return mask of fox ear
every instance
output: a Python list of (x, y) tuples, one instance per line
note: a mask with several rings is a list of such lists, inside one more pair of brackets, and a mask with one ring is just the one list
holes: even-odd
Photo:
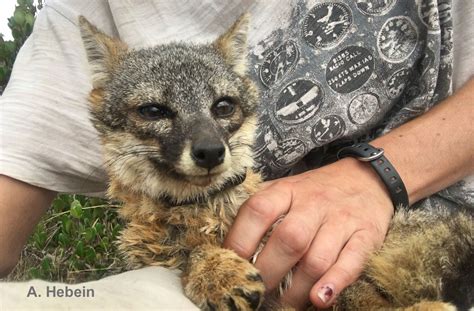
[(93, 25), (84, 17), (80, 15), (79, 19), (79, 23), (81, 35), (84, 45), (91, 70), (94, 89), (102, 88), (109, 78), (112, 71), (117, 67), (120, 62), (121, 57), (128, 49), (125, 43), (117, 39), (112, 38), (106, 35)]
[(223, 55), (225, 59), (233, 68), (236, 73), (243, 76), (247, 71), (247, 59), (248, 55), (247, 46), (247, 36), (250, 20), (250, 14), (244, 13), (227, 31), (227, 32), (220, 36), (215, 43), (216, 47)]

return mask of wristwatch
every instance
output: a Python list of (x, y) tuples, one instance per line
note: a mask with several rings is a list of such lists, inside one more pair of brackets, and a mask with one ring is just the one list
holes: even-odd
[(408, 195), (404, 184), (400, 176), (390, 162), (384, 155), (384, 150), (381, 148), (377, 148), (367, 143), (359, 143), (357, 144), (340, 149), (337, 154), (337, 158), (340, 159), (347, 157), (353, 157), (361, 161), (370, 163), (381, 179), (387, 188), (394, 206), (397, 209), (403, 207), (408, 207), (409, 205)]

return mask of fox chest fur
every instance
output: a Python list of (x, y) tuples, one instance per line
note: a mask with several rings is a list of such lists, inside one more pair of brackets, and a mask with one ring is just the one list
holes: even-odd
[(120, 212), (121, 217), (127, 221), (127, 225), (120, 237), (120, 248), (128, 259), (128, 263), (133, 267), (139, 267), (145, 265), (157, 265), (184, 270), (189, 256), (192, 250), (201, 245), (208, 244), (217, 246), (221, 245), (232, 223), (239, 208), (250, 195), (256, 192), (261, 181), (259, 175), (249, 171), (243, 183), (228, 191), (223, 191), (205, 202), (197, 202), (176, 206), (170, 205), (171, 202), (156, 201), (149, 198), (125, 191), (119, 182), (112, 181), (109, 190), (109, 195), (119, 199), (123, 202)]

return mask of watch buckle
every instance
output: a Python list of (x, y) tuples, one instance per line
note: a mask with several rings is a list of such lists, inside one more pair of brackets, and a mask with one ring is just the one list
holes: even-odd
[(370, 156), (364, 157), (357, 157), (357, 159), (363, 162), (370, 162), (378, 159), (383, 156), (384, 152), (384, 149), (378, 147), (377, 152), (372, 152)]

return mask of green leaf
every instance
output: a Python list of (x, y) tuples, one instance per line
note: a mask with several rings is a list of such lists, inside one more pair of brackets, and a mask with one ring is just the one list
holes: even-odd
[(12, 30), (12, 34), (13, 38), (17, 41), (21, 39), (23, 33), (22, 33), (21, 29), (18, 29), (18, 27), (13, 27)]
[(72, 232), (72, 228), (73, 224), (71, 220), (69, 218), (65, 217), (63, 217), (62, 220), (62, 231), (67, 234), (70, 234)]
[(101, 239), (99, 246), (105, 251), (107, 251), (110, 246), (111, 246), (110, 244), (110, 240), (106, 237), (105, 237)]
[(35, 20), (34, 15), (30, 13), (27, 13), (25, 16), (25, 23), (28, 27), (30, 29), (32, 28)]
[(64, 201), (70, 204), (74, 199), (73, 198), (71, 195), (63, 194), (61, 194), (57, 196), (59, 197), (59, 198)]
[(93, 247), (89, 246), (87, 246), (85, 250), (85, 260), (89, 263), (94, 263), (94, 262), (96, 258), (96, 253)]
[(58, 237), (59, 244), (63, 247), (68, 247), (70, 245), (70, 241), (66, 234), (62, 233), (60, 233)]
[(72, 260), (71, 258), (71, 265), (74, 271), (75, 270), (80, 270), (82, 269), (84, 265), (82, 260), (78, 260), (77, 258), (73, 258)]
[(83, 206), (87, 200), (87, 199), (88, 198), (83, 195), (75, 195), (76, 200), (79, 200), (80, 201)]
[(84, 257), (85, 251), (85, 249), (83, 241), (78, 241), (76, 245), (76, 254), (80, 257)]
[(12, 41), (6, 41), (3, 46), (5, 50), (5, 54), (6, 53), (9, 55), (5, 55), (5, 59), (10, 58), (11, 58), (13, 62), (13, 58), (15, 51), (16, 44)]
[(96, 223), (94, 226), (94, 228), (99, 235), (103, 235), (104, 231), (104, 227), (105, 228), (103, 224), (99, 223)]
[(39, 269), (35, 267), (33, 267), (28, 270), (28, 274), (30, 275), (30, 278), (35, 279), (36, 279), (40, 278), (41, 274)]
[(58, 197), (54, 199), (52, 203), (52, 207), (54, 212), (57, 213), (64, 211), (65, 205), (66, 207), (66, 202), (65, 202)]
[(37, 248), (42, 249), (45, 247), (46, 240), (47, 238), (47, 234), (44, 232), (37, 232), (34, 236), (34, 238), (35, 244)]
[(113, 227), (112, 232), (112, 236), (115, 238), (121, 230), (122, 228), (122, 226), (118, 224), (117, 224)]
[(82, 205), (80, 201), (76, 199), (71, 202), (71, 207), (78, 206), (80, 206), (81, 208)]
[(2, 80), (6, 79), (7, 73), (5, 69), (3, 68), (5, 67), (0, 67), (0, 81), (4, 81)]
[(47, 257), (43, 259), (41, 263), (41, 268), (43, 271), (44, 272), (49, 272), (51, 270), (52, 264), (52, 259), (49, 257)]
[(91, 222), (90, 215), (86, 212), (89, 212), (89, 210), (85, 210), (82, 218), (82, 222), (81, 226), (83, 230), (85, 227), (89, 227), (91, 226)]
[(81, 204), (78, 200), (74, 200), (71, 204), (70, 213), (74, 218), (78, 218), (79, 220), (83, 214), (83, 212)]
[(93, 210), (92, 217), (95, 218), (102, 218), (104, 215), (104, 209), (102, 208), (94, 208)]
[(96, 232), (94, 228), (86, 228), (84, 232), (84, 237), (86, 242), (89, 242), (95, 239), (96, 235)]
[(102, 199), (94, 197), (92, 197), (89, 199), (91, 206), (94, 206), (106, 204), (104, 203), (106, 202)]
[(18, 8), (17, 8), (14, 13), (13, 18), (16, 24), (23, 25), (25, 23), (26, 19), (25, 12), (22, 10)]

